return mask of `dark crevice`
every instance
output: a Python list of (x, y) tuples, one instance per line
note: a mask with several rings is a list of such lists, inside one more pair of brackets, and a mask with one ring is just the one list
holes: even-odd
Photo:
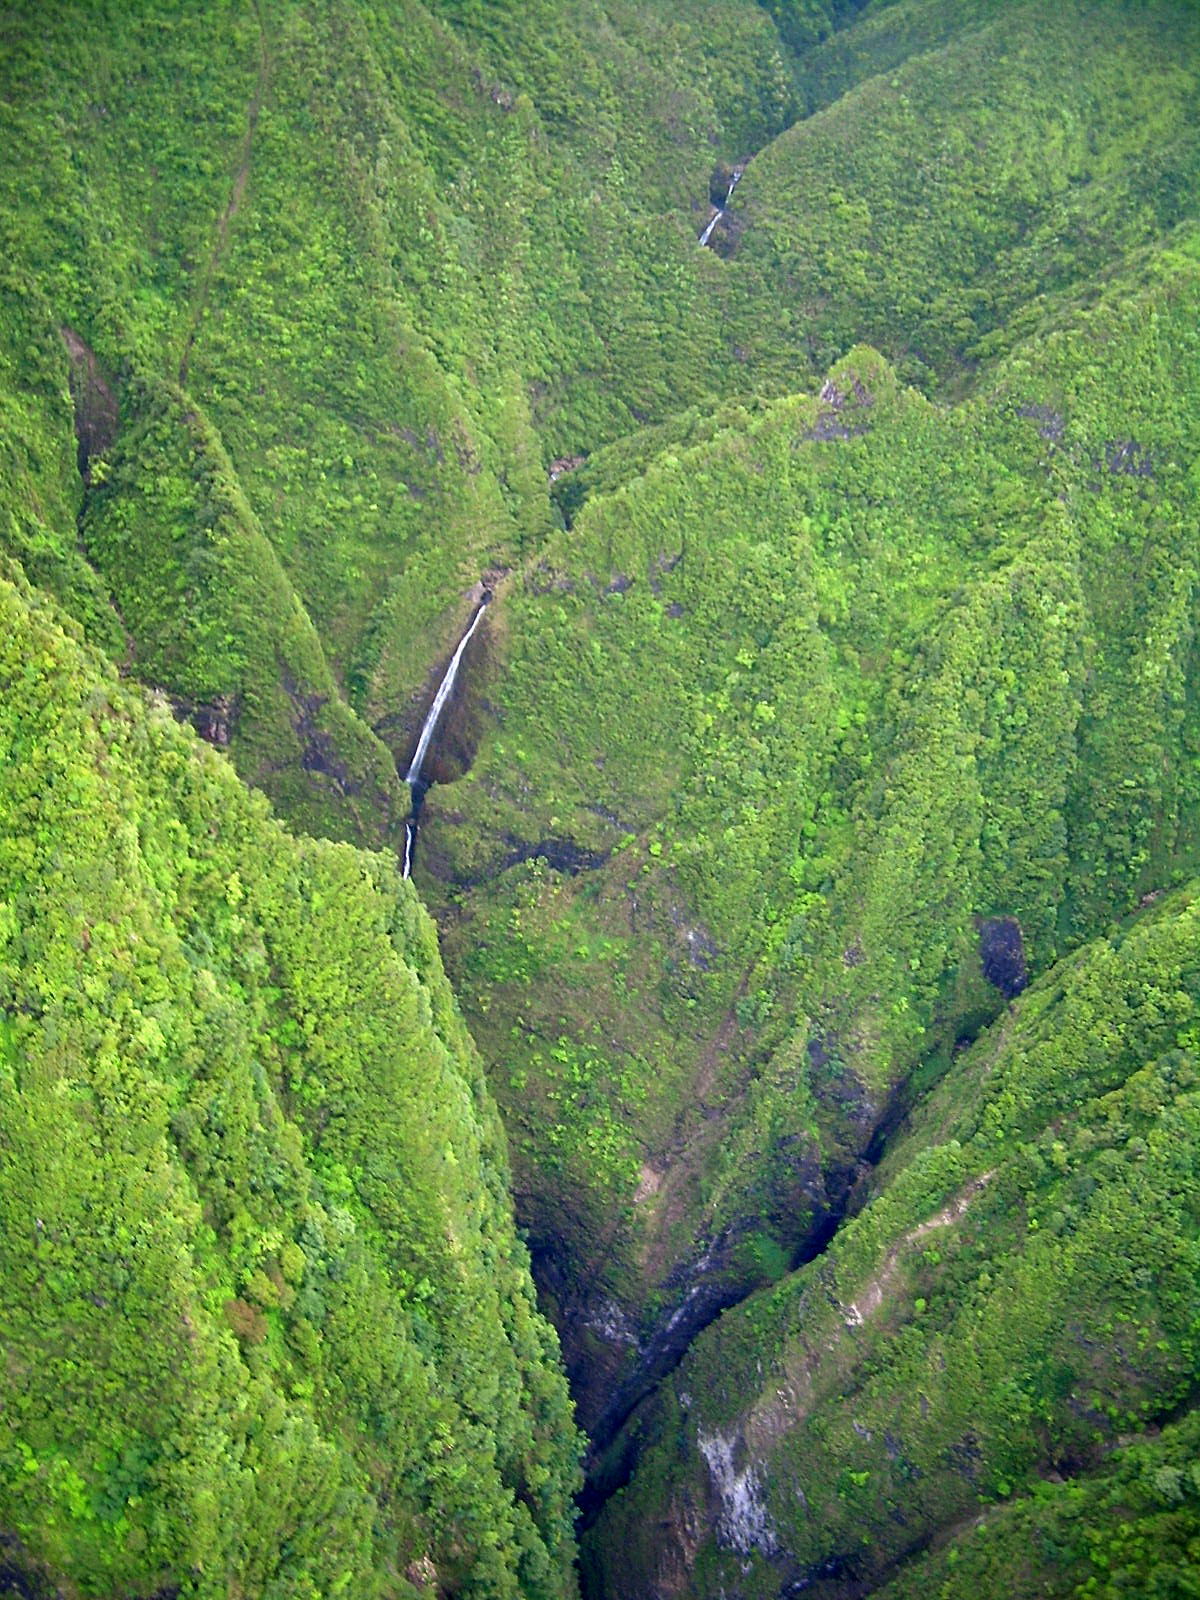
[[(586, 1482), (577, 1499), (581, 1535), (594, 1525), (608, 1499), (629, 1484), (640, 1462), (642, 1414), (648, 1414), (658, 1388), (681, 1364), (696, 1339), (722, 1315), (770, 1285), (758, 1275), (750, 1283), (713, 1285), (728, 1291), (707, 1300), (700, 1294), (676, 1310), (686, 1312), (678, 1325), (671, 1320), (650, 1344), (638, 1371), (620, 1390), (591, 1433)], [(858, 1215), (871, 1197), (870, 1177), (908, 1126), (911, 1117), (942, 1073), (930, 1076), (933, 1055), (922, 1060), (890, 1093), (872, 1124), (858, 1158), (847, 1165), (831, 1166), (824, 1176), (828, 1204), (817, 1209), (811, 1225), (788, 1258), (791, 1273), (823, 1257), (846, 1222)], [(980, 1017), (976, 1026), (955, 1038), (947, 1059), (957, 1057), (996, 1017)], [(730, 1230), (701, 1258), (709, 1263), (736, 1230)], [(811, 1573), (809, 1578), (850, 1577), (849, 1568), (839, 1560), (841, 1572)], [(662, 1335), (675, 1327), (681, 1337), (669, 1344)]]
[(553, 870), (562, 874), (574, 876), (586, 871), (596, 871), (607, 862), (611, 854), (611, 849), (589, 851), (569, 838), (546, 838), (536, 842), (512, 841), (514, 847), (503, 859), (497, 869), (497, 874), (511, 867), (531, 860), (544, 859)]
[(114, 385), (103, 373), (92, 349), (74, 329), (65, 324), (59, 329), (69, 357), (69, 389), (73, 406), (73, 416), (77, 445), (77, 465), (86, 496), (91, 487), (91, 463), (93, 458), (107, 453), (115, 442), (119, 424), (119, 407)]
[[(630, 1482), (638, 1463), (635, 1414), (683, 1361), (696, 1339), (723, 1314), (770, 1285), (770, 1280), (756, 1274), (752, 1280), (694, 1282), (675, 1311), (650, 1341), (636, 1373), (620, 1387), (609, 1406), (591, 1431), (587, 1480), (578, 1498), (581, 1533), (593, 1524), (607, 1500)], [(842, 1227), (865, 1203), (866, 1179), (885, 1154), (891, 1140), (912, 1109), (906, 1094), (910, 1079), (894, 1091), (874, 1125), (860, 1158), (851, 1165), (831, 1168), (826, 1177), (828, 1204), (818, 1209), (812, 1224), (789, 1257), (789, 1271), (794, 1272), (820, 1258), (828, 1249)], [(732, 1228), (701, 1257), (706, 1272), (724, 1249), (734, 1242), (738, 1230)], [(621, 1434), (630, 1430), (628, 1446), (621, 1449)]]

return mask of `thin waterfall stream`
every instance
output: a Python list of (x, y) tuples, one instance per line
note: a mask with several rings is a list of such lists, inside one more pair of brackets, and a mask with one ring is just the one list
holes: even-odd
[(743, 174), (743, 168), (739, 167), (734, 169), (728, 189), (723, 204), (715, 207), (712, 216), (699, 237), (699, 243), (702, 247), (707, 245), (717, 223), (725, 214), (725, 210), (731, 198), (733, 191)]
[(405, 844), (402, 874), (405, 879), (410, 877), (420, 810), (430, 782), (422, 777), (423, 764), (444, 708), (453, 692), (462, 658), (489, 604), (490, 596), (485, 594), (451, 658), (423, 724), (405, 779), (412, 793), (412, 808), (405, 826)]

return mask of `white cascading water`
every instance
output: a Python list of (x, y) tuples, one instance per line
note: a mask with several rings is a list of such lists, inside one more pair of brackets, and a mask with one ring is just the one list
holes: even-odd
[(453, 691), (462, 657), (488, 606), (488, 600), (484, 599), (477, 609), (469, 627), (462, 637), (450, 661), (422, 727), (418, 742), (405, 780), (414, 791), (414, 805), (413, 814), (406, 824), (404, 858), (402, 875), (405, 879), (410, 876), (413, 847), (417, 829), (416, 814), (419, 807), (419, 795), (417, 787), (421, 782), (421, 772), (424, 760), (442, 712)]
[(706, 246), (717, 223), (723, 215), (734, 190), (742, 175), (742, 169), (735, 169), (723, 205), (715, 208), (712, 216), (699, 238), (699, 246)]

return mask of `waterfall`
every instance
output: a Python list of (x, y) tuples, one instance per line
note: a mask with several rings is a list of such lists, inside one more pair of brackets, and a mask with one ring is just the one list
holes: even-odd
[(479, 624), (488, 603), (486, 598), (480, 605), (469, 627), (460, 641), (453, 655), (422, 727), (418, 743), (405, 780), (411, 786), (418, 784), (425, 755), (446, 702), (452, 693), (462, 657), (470, 640)]
[(427, 785), (421, 776), (424, 760), (443, 710), (453, 691), (462, 657), (487, 608), (489, 600), (485, 597), (479, 606), (468, 628), (462, 637), (449, 663), (423, 724), (415, 751), (405, 778), (412, 791), (412, 812), (405, 826), (405, 847), (402, 876), (409, 878), (418, 824), (418, 815)]
[(723, 205), (714, 208), (712, 216), (699, 237), (699, 244), (703, 247), (707, 244), (717, 223), (723, 215), (732, 195), (733, 191), (743, 174), (743, 168), (734, 168)]

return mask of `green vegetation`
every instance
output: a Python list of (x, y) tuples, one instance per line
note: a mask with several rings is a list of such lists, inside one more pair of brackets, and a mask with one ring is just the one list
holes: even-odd
[(553, 1335), (534, 1310), (525, 1254), (512, 1229), (502, 1134), (443, 976), (430, 923), (390, 862), (324, 842), (292, 840), (215, 754), (128, 692), (22, 584), (0, 586), (2, 660), (0, 921), (6, 1159), (0, 1189), (6, 1368), (0, 1450), (3, 1521), (74, 1593), (151, 1592), (170, 1579), (195, 1595), (399, 1593), (385, 1574), (408, 1570), (415, 1591), (436, 1580), (467, 1594), (569, 1594), (573, 1433)]
[[(1003, 996), (979, 980), (979, 921), (1015, 916), (1033, 972), (1196, 866), (1197, 838), (1194, 486), (1189, 475), (1200, 277), (1182, 252), (1128, 279), (1072, 329), (1020, 350), (978, 399), (948, 412), (901, 388), (879, 356), (860, 350), (834, 369), (817, 400), (788, 400), (722, 424), (708, 441), (665, 454), (626, 488), (590, 502), (506, 601), (506, 657), (495, 687), (503, 720), (462, 783), (431, 795), (425, 845), (458, 910), (446, 921), (446, 956), (484, 1052), (511, 1064), (496, 1080), (521, 1177), (553, 1248), (638, 1313), (680, 1260), (733, 1240), (749, 1220), (794, 1251), (835, 1196), (827, 1185), (862, 1152), (889, 1093), (913, 1071), (944, 1071), (954, 1044), (999, 1011)], [(567, 840), (588, 854), (575, 876), (504, 866), (518, 838), (553, 863)], [(1102, 398), (1077, 378), (1102, 352), (1113, 385)], [(564, 1085), (563, 1037), (576, 1047)]]
[[(988, 4), (970, 8), (929, 0), (885, 9), (861, 30), (841, 36), (830, 48), (854, 63), (823, 84), (819, 97), (841, 97), (776, 141), (751, 164), (736, 197), (733, 248), (738, 281), (729, 331), (754, 361), (768, 362), (805, 343), (821, 368), (857, 339), (868, 340), (896, 360), (906, 381), (947, 384), (957, 393), (983, 362), (1039, 327), (1083, 281), (1104, 277), (1127, 250), (1162, 239), (1178, 223), (1196, 218), (1200, 156), (1195, 60), (1200, 49), (1200, 17), (1192, 6)], [(893, 62), (905, 23), (917, 33), (907, 59)], [(889, 61), (875, 59), (870, 45), (887, 41)], [(764, 301), (775, 315), (761, 320)]]
[(1199, 1416), (1193, 1410), (1179, 1425), (1169, 1425), (1119, 1449), (1094, 1475), (1076, 1481), (1035, 1482), (1029, 1495), (1002, 1503), (940, 1551), (920, 1561), (881, 1592), (891, 1600), (933, 1595), (939, 1600), (978, 1594), (1033, 1592), (1045, 1595), (1117, 1597), (1126, 1594), (1169, 1597), (1193, 1594), (1200, 1552), (1196, 1473)]
[[(716, 345), (690, 353), (702, 289), (691, 227), (663, 208), (703, 211), (715, 145), (730, 159), (777, 133), (788, 114), (784, 64), (770, 23), (746, 0), (710, 4), (687, 25), (665, 25), (666, 7), (624, 7), (616, 55), (561, 7), (528, 8), (528, 26), (505, 43), (505, 59), (546, 91), (545, 111), (488, 64), (489, 8), (451, 32), (419, 4), (325, 7), (319, 17), (267, 0), (262, 4), (104, 12), (86, 5), (20, 9), (8, 19), (4, 67), (5, 259), (25, 298), (20, 338), (50, 346), (59, 323), (77, 330), (129, 414), (167, 381), (219, 436), (248, 504), (312, 621), (344, 693), (393, 746), (404, 743), (429, 665), (461, 619), (463, 594), (487, 567), (508, 565), (550, 528), (544, 465), (553, 455), (627, 430), (645, 406), (662, 416), (677, 405), (682, 362), (696, 396), (715, 388)], [(361, 729), (342, 754), (354, 780), (378, 781)], [(292, 759), (285, 738), (268, 756), (277, 767)]]
[(220, 441), (198, 407), (166, 387), (133, 392), (118, 446), (98, 464), (81, 529), (82, 543), (107, 584), (130, 636), (131, 665), (142, 678), (169, 691), (215, 743), (227, 744), (242, 776), (262, 789), (298, 824), (371, 842), (394, 836), (407, 804), (391, 757), (339, 696), (316, 634), (246, 500)]
[[(1197, 1379), (1195, 1278), (1200, 1255), (1200, 1196), (1196, 1167), (1199, 1074), (1200, 923), (1195, 887), (1060, 964), (964, 1056), (873, 1180), (874, 1196), (822, 1259), (729, 1314), (696, 1344), (659, 1407), (660, 1437), (631, 1486), (611, 1502), (592, 1545), (606, 1572), (600, 1593), (640, 1594), (640, 1560), (624, 1561), (648, 1522), (663, 1518), (679, 1541), (688, 1505), (707, 1495), (715, 1537), (693, 1554), (689, 1593), (714, 1595), (736, 1571), (743, 1594), (777, 1594), (782, 1579), (844, 1578), (868, 1583), (940, 1528), (1011, 1495), (1039, 1471), (1075, 1478), (1129, 1431), (1143, 1429), (1191, 1398)], [(1142, 1577), (1158, 1553), (1145, 1528), (1101, 1525), (1097, 1505), (1118, 1503), (1140, 1471), (1138, 1457), (1074, 1493), (1044, 1489), (967, 1537), (976, 1574), (988, 1559), (993, 1582), (1027, 1556), (1021, 1526), (1076, 1514), (1084, 1520), (1071, 1539), (1039, 1549), (1053, 1583), (1033, 1590), (1027, 1572), (984, 1593), (1094, 1593), (1112, 1563)], [(1198, 1532), (1186, 1440), (1195, 1438), (1190, 1416), (1176, 1446), (1148, 1442), (1140, 1451), (1159, 1496), (1134, 1498), (1135, 1511), (1176, 1511), (1163, 1530), (1182, 1555)]]
[[(374, 0), (89, 5), (9, 6), (0, 35), (0, 1049), (0, 1315), (8, 1366), (0, 1418), (0, 1581), (54, 1594), (569, 1596), (578, 1447), (551, 1320), (593, 1445), (583, 1576), (590, 1595), (1017, 1593), (1187, 1595), (1195, 1558), (1196, 888), (1200, 865), (1200, 334), (1200, 12), (1183, 0)], [(412, 797), (400, 778), (438, 675), (485, 586), (493, 595), (447, 715), (410, 885), (394, 864)], [(744, 167), (708, 249), (697, 236)]]

